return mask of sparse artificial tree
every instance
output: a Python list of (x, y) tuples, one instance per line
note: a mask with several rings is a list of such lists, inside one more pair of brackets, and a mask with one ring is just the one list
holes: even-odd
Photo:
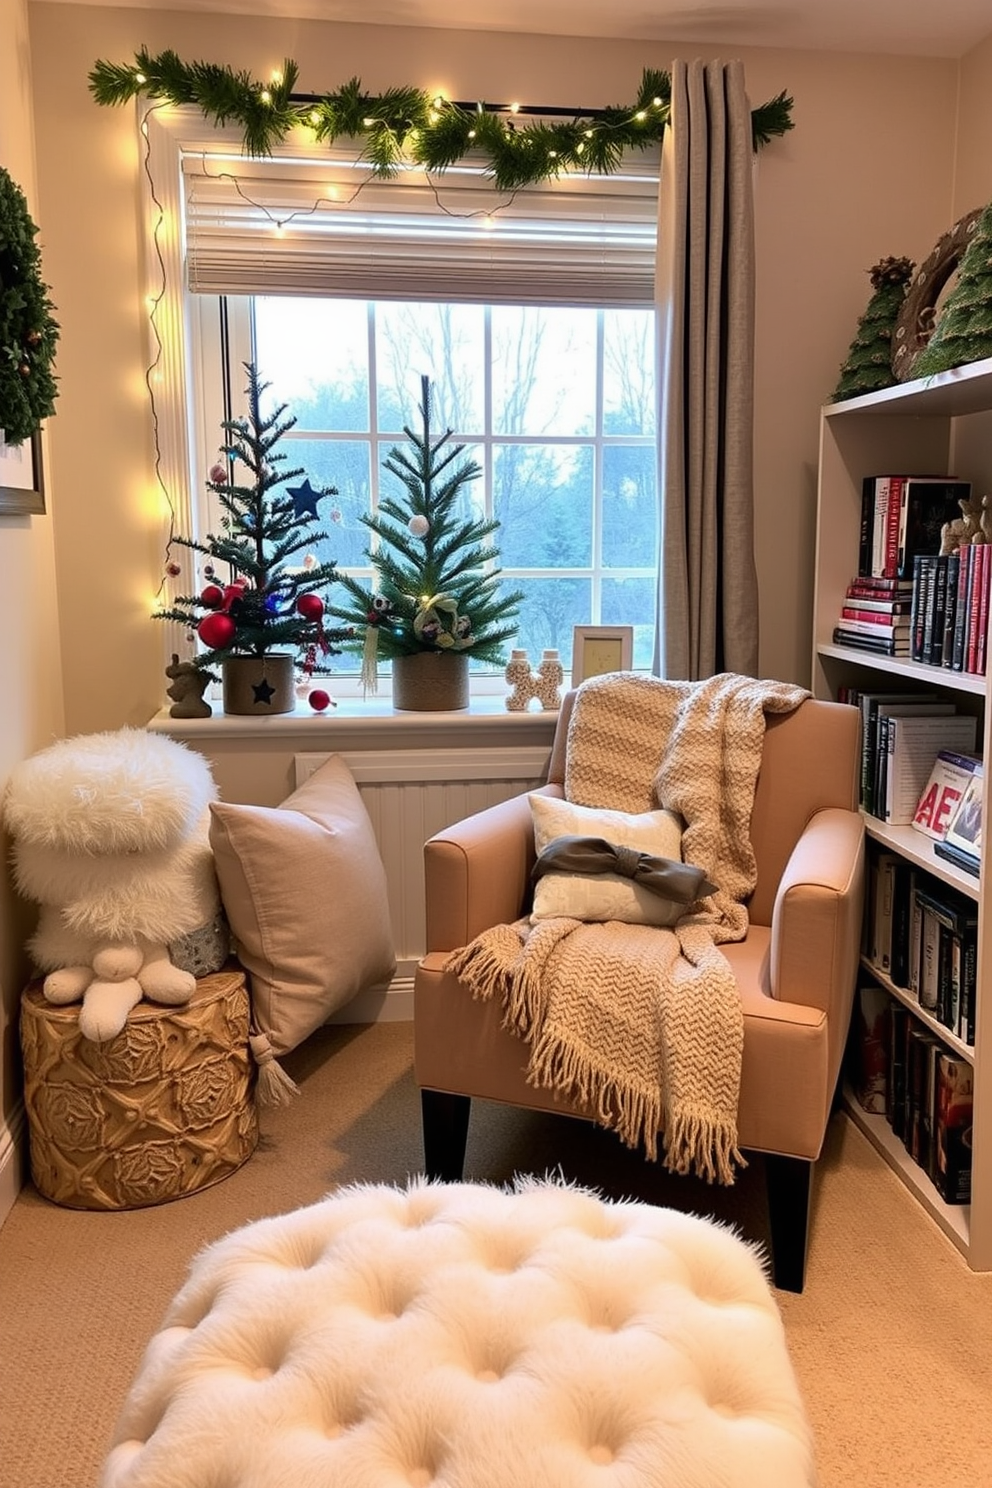
[(349, 593), (349, 604), (329, 606), (329, 613), (355, 628), (354, 650), (362, 652), (362, 680), (366, 691), (376, 691), (378, 659), (392, 660), (424, 652), (471, 653), (472, 657), (499, 666), (504, 664), (503, 644), (516, 634), (516, 619), (523, 596), (519, 591), (503, 592), (499, 577), (497, 548), (487, 540), (499, 529), (497, 519), (459, 518), (456, 506), (464, 487), (482, 474), (479, 465), (463, 457), (464, 445), (450, 445), (451, 432), (433, 433), (430, 381), (422, 377), (421, 432), (404, 429), (412, 448), (393, 446), (383, 465), (404, 484), (406, 502), (386, 495), (375, 514), (360, 517), (377, 541), (366, 551), (376, 577), (371, 587), (348, 575), (339, 575), (340, 586)]
[(913, 377), (923, 377), (992, 356), (992, 203), (983, 212), (961, 260), (955, 282), (942, 307), (933, 334), (914, 362)]
[(836, 402), (894, 385), (897, 380), (892, 369), (892, 335), (915, 265), (909, 258), (886, 257), (868, 271), (874, 292), (858, 324), (856, 333), (840, 372), (839, 382), (830, 400)]
[[(337, 491), (333, 486), (314, 491), (308, 478), (291, 485), (305, 474), (303, 467), (281, 470), (287, 456), (275, 447), (297, 420), (285, 416), (287, 404), (278, 405), (268, 417), (261, 414), (260, 399), (269, 384), (261, 382), (254, 364), (246, 363), (248, 416), (222, 421), (227, 440), (220, 450), (221, 459), (211, 468), (207, 485), (217, 496), (223, 511), (220, 534), (208, 533), (203, 541), (174, 535), (172, 541), (206, 558), (201, 574), (208, 581), (198, 594), (178, 596), (154, 617), (183, 623), (196, 633), (205, 648), (193, 658), (197, 667), (208, 672), (233, 656), (264, 656), (275, 651), (295, 652), (307, 675), (327, 673), (326, 659), (341, 652), (334, 644), (352, 635), (350, 629), (324, 629), (326, 603), (321, 593), (337, 578), (335, 561), (318, 562), (308, 550), (325, 537), (317, 525), (317, 502)], [(225, 584), (217, 566), (229, 566), (230, 576)], [(239, 465), (247, 470), (247, 480), (236, 479)], [(180, 566), (171, 563), (169, 573), (176, 577)]]

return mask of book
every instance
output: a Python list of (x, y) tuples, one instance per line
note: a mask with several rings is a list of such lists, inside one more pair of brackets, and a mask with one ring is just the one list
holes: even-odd
[(887, 699), (883, 697), (869, 704), (866, 721), (867, 735), (866, 743), (869, 753), (869, 779), (863, 806), (869, 813), (881, 819), (884, 817), (887, 785), (888, 739), (886, 720), (893, 716), (921, 716), (947, 718), (955, 715), (955, 705), (949, 701), (941, 700), (929, 693), (910, 697)]
[(927, 616), (930, 615), (930, 631), (932, 635), (932, 598), (937, 559), (935, 554), (920, 554), (915, 557), (913, 596), (911, 615), (911, 658), (916, 661), (926, 660), (927, 632)]
[(874, 1114), (885, 1114), (888, 1077), (889, 1015), (892, 1000), (889, 994), (875, 982), (865, 981), (859, 986), (855, 1006), (855, 1021), (852, 1033), (854, 1054), (852, 1082), (855, 1096), (863, 1109)]
[(852, 648), (889, 656), (909, 656), (910, 652), (909, 637), (897, 636), (893, 637), (872, 635), (857, 631), (849, 631), (844, 625), (839, 625), (834, 628), (832, 639), (835, 644)]
[(860, 693), (858, 704), (861, 714), (861, 761), (859, 799), (860, 806), (866, 810), (870, 810), (871, 787), (874, 777), (875, 751), (877, 747), (877, 723), (878, 707), (887, 704), (915, 705), (942, 701), (935, 691), (922, 691), (882, 692), (867, 690)]
[[(915, 896), (923, 915), (924, 957), (926, 953), (926, 938), (929, 933), (934, 941), (934, 964), (924, 966), (921, 976), (933, 975), (933, 986), (928, 983), (925, 993), (921, 980), (920, 1003), (929, 1009), (945, 1027), (957, 1033), (961, 1023), (961, 1001), (963, 986), (965, 948), (970, 941), (977, 945), (977, 906), (974, 900), (929, 876), (926, 882), (916, 884)], [(958, 982), (955, 987), (955, 942), (957, 942)]]
[(883, 810), (877, 814), (892, 824), (908, 824), (913, 821), (921, 796), (928, 781), (938, 752), (943, 749), (970, 755), (975, 749), (978, 719), (968, 713), (934, 717), (918, 709), (910, 713), (893, 704), (893, 710), (886, 718), (885, 738), (887, 761)]
[(904, 598), (912, 595), (912, 578), (899, 579), (859, 572), (850, 582), (846, 592), (850, 594), (862, 594), (868, 597), (897, 597)]
[(971, 1188), (974, 1071), (971, 1065), (965, 1058), (950, 1051), (942, 1051), (937, 1058), (935, 1107), (935, 1136), (936, 1154), (933, 1173), (934, 1183), (942, 1199), (949, 1204), (970, 1203)]
[(973, 544), (971, 558), (972, 575), (969, 611), (967, 619), (968, 631), (964, 664), (964, 670), (971, 673), (978, 673), (979, 640), (979, 632), (981, 620), (983, 589), (986, 593), (985, 607), (987, 612), (987, 546), (983, 544)]
[(939, 844), (950, 850), (952, 855), (949, 859), (977, 874), (980, 867), (982, 852), (982, 827), (983, 769), (980, 765), (975, 768), (962, 793)]
[(990, 587), (992, 576), (992, 557), (987, 544), (975, 544), (978, 579), (977, 585), (978, 597), (977, 638), (975, 671), (979, 674), (984, 674), (986, 669), (986, 656)]
[(880, 625), (888, 625), (904, 621), (907, 632), (909, 624), (909, 601), (877, 601), (848, 597), (841, 609), (841, 623), (845, 624), (850, 620)]
[(880, 850), (876, 856), (870, 879), (874, 889), (873, 901), (870, 907), (871, 935), (869, 957), (872, 965), (880, 971), (889, 974), (891, 967), (893, 901), (896, 880), (895, 873), (896, 865), (900, 860), (897, 854)]
[(886, 1115), (895, 1136), (902, 1138), (905, 1126), (906, 1054), (906, 1047), (911, 1018), (908, 1008), (894, 1001), (890, 1010), (890, 1034)]
[(933, 662), (947, 668), (951, 668), (954, 641), (958, 595), (958, 575), (960, 563), (959, 553), (955, 552), (947, 555), (942, 637), (939, 655), (934, 655)]
[(912, 827), (939, 842), (945, 837), (950, 821), (973, 774), (980, 766), (980, 760), (973, 756), (942, 748), (937, 753), (930, 775), (922, 793), (911, 823)]
[(972, 588), (974, 545), (968, 544), (959, 550), (958, 584), (951, 666), (953, 670), (963, 671), (968, 633)]
[(850, 634), (862, 634), (872, 638), (881, 637), (888, 638), (905, 637), (908, 643), (910, 628), (909, 616), (868, 615), (865, 619), (857, 619), (847, 615), (842, 611), (841, 629)]
[(898, 547), (895, 575), (904, 578), (912, 575), (915, 556), (925, 553), (936, 554), (940, 551), (942, 531), (945, 524), (961, 516), (960, 502), (971, 496), (971, 482), (948, 476), (910, 476), (903, 481), (899, 494), (900, 506)]
[(895, 577), (895, 574), (885, 575), (885, 557), (890, 477), (881, 475), (874, 478), (874, 490), (871, 558), (869, 572), (873, 575), (881, 577)]

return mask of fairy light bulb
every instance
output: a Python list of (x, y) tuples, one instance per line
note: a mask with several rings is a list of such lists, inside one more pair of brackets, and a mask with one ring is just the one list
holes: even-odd
[(486, 230), (494, 230), (496, 226), (496, 220), (492, 215), (488, 214), (482, 219), (482, 227)]
[(374, 118), (370, 117), (365, 117), (362, 121), (364, 128), (372, 128), (376, 122)]
[(594, 132), (591, 128), (585, 131), (585, 138), (590, 139), (594, 138)]
[(268, 89), (262, 89), (260, 96), (261, 101), (265, 104), (271, 104), (272, 100), (272, 96)]
[(654, 106), (660, 108), (662, 105), (662, 101), (660, 97), (655, 97), (652, 101)]
[(477, 131), (474, 129), (470, 129), (467, 136), (470, 140), (476, 138)]
[(312, 110), (309, 115), (309, 122), (313, 125), (319, 124), (320, 120), (320, 113), (316, 110)]
[(139, 71), (135, 73), (135, 80), (138, 85), (144, 85), (147, 81), (146, 75)]
[(283, 82), (283, 74), (277, 70), (271, 74), (271, 83), (276, 87), (280, 87)]
[(433, 105), (434, 109), (439, 110), (444, 107), (445, 101), (443, 95), (439, 94), (433, 99)]
[(576, 154), (580, 156), (584, 153), (585, 146), (583, 142), (579, 142), (576, 147)]
[(637, 122), (643, 122), (647, 116), (645, 111), (642, 110), (635, 113), (634, 118)]
[(509, 106), (510, 112), (514, 113), (518, 113), (520, 109), (520, 105), (519, 102), (511, 102)]

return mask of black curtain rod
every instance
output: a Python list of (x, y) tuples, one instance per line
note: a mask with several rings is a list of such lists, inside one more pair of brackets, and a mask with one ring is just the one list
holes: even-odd
[[(468, 112), (476, 112), (480, 109), (490, 113), (502, 113), (574, 118), (604, 119), (615, 113), (623, 111), (596, 108), (586, 109), (578, 109), (555, 106), (545, 106), (529, 104), (495, 104), (482, 101), (467, 102), (463, 101), (444, 100), (455, 108)], [(306, 104), (321, 103), (326, 95), (293, 92), (290, 96), (290, 102)]]

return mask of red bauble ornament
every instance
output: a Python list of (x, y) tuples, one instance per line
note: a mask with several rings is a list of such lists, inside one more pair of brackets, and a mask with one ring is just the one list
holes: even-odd
[(212, 609), (218, 609), (223, 605), (225, 597), (224, 591), (218, 585), (210, 584), (205, 587), (201, 593), (200, 597), (201, 603)]
[(330, 695), (324, 689), (315, 689), (308, 694), (308, 701), (310, 705), (315, 711), (320, 712), (324, 711), (331, 703)]
[(242, 599), (247, 585), (242, 581), (237, 581), (225, 587), (222, 593), (222, 603), (225, 610), (229, 609), (232, 603)]
[(319, 595), (312, 593), (307, 593), (300, 596), (296, 602), (296, 610), (302, 617), (315, 621), (322, 617), (324, 610), (324, 604)]
[(236, 633), (236, 625), (229, 615), (219, 612), (214, 612), (204, 617), (197, 626), (198, 634), (205, 644), (213, 649), (222, 649), (232, 642)]
[(169, 562), (166, 567), (166, 572), (169, 577), (177, 577), (181, 574), (182, 570), (180, 565), (174, 562)]

